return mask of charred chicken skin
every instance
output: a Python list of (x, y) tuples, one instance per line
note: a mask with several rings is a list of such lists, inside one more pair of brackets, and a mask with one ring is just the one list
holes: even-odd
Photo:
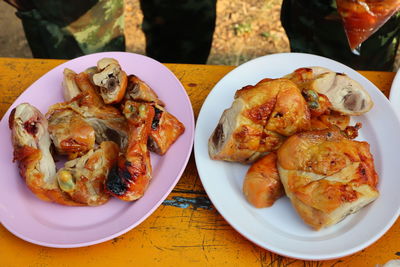
[(130, 100), (148, 102), (153, 102), (160, 106), (165, 106), (165, 104), (159, 99), (157, 94), (152, 90), (150, 86), (145, 83), (145, 82), (135, 75), (129, 75), (128, 78), (128, 83), (125, 97)]
[(106, 190), (114, 196), (125, 201), (132, 201), (142, 197), (150, 182), (152, 169), (150, 159), (150, 154), (146, 144), (151, 130), (151, 126), (155, 112), (151, 104), (142, 102), (126, 101), (123, 107), (123, 113), (127, 119), (129, 129), (128, 138), (128, 146), (125, 154), (120, 156), (116, 165), (111, 169), (106, 182)]
[(160, 155), (164, 155), (168, 150), (173, 143), (182, 135), (185, 130), (184, 126), (178, 119), (168, 112), (162, 107), (156, 104), (153, 105), (154, 111), (154, 117), (152, 121), (150, 135), (149, 133), (148, 146), (149, 150), (156, 153)]
[(96, 206), (104, 204), (109, 200), (110, 196), (105, 190), (105, 181), (110, 169), (115, 163), (118, 157), (119, 148), (113, 141), (105, 141), (100, 144), (100, 146), (87, 152), (86, 154), (79, 158), (66, 162), (63, 168), (60, 169), (57, 173), (57, 179), (61, 190), (65, 192), (76, 202), (91, 206)]
[(48, 126), (48, 122), (42, 113), (30, 104), (24, 103), (14, 108), (9, 118), (9, 124), (12, 134), (12, 142), (14, 149), (14, 161), (18, 161), (19, 172), (25, 181), (28, 187), (39, 199), (47, 201), (59, 203), (59, 204), (76, 206), (82, 204), (75, 202), (66, 194), (60, 190), (56, 177), (56, 168), (54, 160), (50, 152), (51, 141), (47, 130)]

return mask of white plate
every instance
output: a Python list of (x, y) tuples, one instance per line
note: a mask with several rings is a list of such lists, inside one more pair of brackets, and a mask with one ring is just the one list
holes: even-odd
[[(360, 74), (348, 67), (335, 61), (314, 55), (295, 53), (285, 53), (261, 57), (250, 61), (234, 69), (218, 82), (206, 99), (198, 117), (195, 135), (195, 158), (200, 177), (204, 187), (214, 205), (221, 214), (237, 231), (256, 244), (275, 253), (289, 257), (308, 260), (322, 260), (342, 257), (360, 251), (380, 238), (392, 225), (398, 217), (400, 210), (400, 181), (398, 177), (398, 153), (400, 146), (400, 125), (395, 114), (386, 97), (370, 82)], [(358, 121), (363, 124), (358, 140), (366, 140), (370, 143), (372, 153), (375, 159), (375, 165), (380, 178), (379, 185), (380, 197), (370, 205), (359, 212), (348, 217), (336, 225), (324, 230), (315, 231), (304, 224), (292, 207), (287, 197), (280, 198), (271, 208), (257, 209), (248, 204), (242, 194), (242, 181), (249, 166), (238, 164), (211, 160), (208, 155), (208, 139), (218, 122), (223, 110), (230, 107), (236, 90), (246, 85), (253, 85), (264, 78), (277, 78), (294, 71), (297, 67), (322, 66), (338, 72), (345, 73), (363, 85), (371, 96), (375, 104), (372, 110), (365, 115), (354, 118), (352, 122)]]
[(390, 94), (389, 98), (392, 105), (398, 116), (400, 117), (400, 68), (397, 72), (396, 76), (395, 76), (391, 87)]

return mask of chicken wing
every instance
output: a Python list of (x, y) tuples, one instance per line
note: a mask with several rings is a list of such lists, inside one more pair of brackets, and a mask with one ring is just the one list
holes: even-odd
[(50, 152), (50, 147), (51, 141), (47, 129), (49, 124), (43, 114), (33, 106), (27, 103), (23, 103), (14, 108), (11, 113), (9, 119), (9, 124), (12, 134), (12, 141), (14, 148), (14, 161), (18, 161), (18, 165), (20, 174), (24, 179), (28, 187), (39, 199), (47, 201), (59, 203), (59, 204), (76, 206), (82, 204), (75, 202), (66, 194), (62, 192), (59, 188), (56, 177), (56, 168), (54, 160)]
[(168, 112), (162, 107), (154, 103), (153, 107), (155, 111), (151, 126), (151, 130), (149, 135), (148, 144), (148, 148), (152, 151), (160, 155), (164, 155), (172, 144), (174, 143), (185, 130), (184, 126), (178, 119)]
[(128, 99), (136, 101), (153, 102), (160, 106), (165, 106), (165, 104), (159, 99), (157, 94), (152, 90), (150, 86), (145, 83), (145, 82), (135, 75), (129, 75), (128, 78), (128, 83), (125, 97)]
[(118, 162), (111, 170), (106, 181), (106, 188), (108, 192), (116, 197), (125, 201), (132, 201), (142, 197), (150, 182), (152, 169), (150, 159), (150, 154), (147, 147), (147, 141), (151, 130), (151, 126), (155, 112), (153, 107), (148, 103), (140, 102), (126, 101), (123, 108), (123, 112), (127, 119), (129, 128), (128, 147), (126, 152), (127, 153), (119, 157)]

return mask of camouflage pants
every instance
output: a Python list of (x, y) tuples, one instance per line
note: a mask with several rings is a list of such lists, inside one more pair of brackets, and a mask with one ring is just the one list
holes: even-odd
[[(61, 58), (68, 59), (91, 53), (106, 51), (125, 51), (123, 0), (16, 0), (7, 0), (18, 8), (17, 16), (21, 19), (27, 39), (34, 57), (41, 58)], [(146, 54), (162, 62), (205, 63), (211, 47), (212, 37), (214, 31), (216, 14), (216, 0), (142, 0), (141, 4), (144, 15), (143, 29), (146, 36)]]
[(26, 37), (32, 51), (33, 56), (39, 58), (61, 58), (68, 59), (91, 53), (114, 50), (121, 51), (125, 51), (125, 41), (123, 33), (124, 26), (123, 7), (123, 2), (119, 0), (71, 0), (67, 1), (57, 0), (24, 0), (19, 2), (17, 6), (18, 10), (16, 14), (22, 21)]
[(337, 13), (335, 0), (284, 0), (282, 5), (281, 14), (281, 21), (289, 39), (292, 52), (302, 52), (315, 54), (327, 57), (336, 60), (353, 68), (361, 70), (384, 70), (391, 71), (399, 44), (400, 34), (400, 12), (396, 14), (377, 31), (362, 44), (358, 56), (350, 51), (346, 35), (339, 14)]

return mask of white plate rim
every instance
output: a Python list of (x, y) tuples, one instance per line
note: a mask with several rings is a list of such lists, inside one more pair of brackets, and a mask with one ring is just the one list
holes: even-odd
[(396, 112), (397, 116), (399, 116), (400, 118), (400, 68), (396, 73), (392, 83), (389, 98), (390, 102)]

